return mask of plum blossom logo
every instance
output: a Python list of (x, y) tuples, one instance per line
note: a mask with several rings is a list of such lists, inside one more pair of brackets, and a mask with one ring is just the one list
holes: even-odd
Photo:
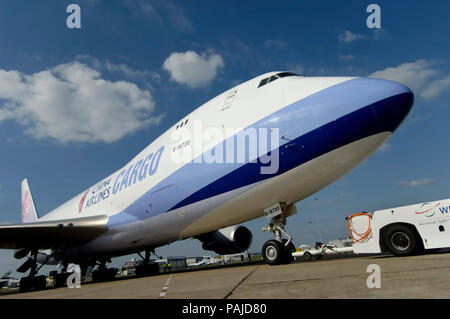
[(22, 218), (23, 220), (27, 220), (29, 216), (32, 216), (31, 209), (32, 211), (32, 203), (31, 196), (29, 190), (27, 190), (24, 195), (24, 198), (22, 204)]

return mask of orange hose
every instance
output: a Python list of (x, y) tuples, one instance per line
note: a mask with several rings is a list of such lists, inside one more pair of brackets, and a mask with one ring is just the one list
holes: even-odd
[[(366, 212), (359, 212), (361, 213), (357, 213), (350, 215), (347, 219), (347, 230), (350, 236), (354, 241), (354, 242), (358, 242), (368, 237), (370, 234), (372, 230), (371, 227), (371, 220), (372, 218), (370, 214)], [(363, 215), (368, 216), (369, 218), (369, 226), (366, 232), (359, 234), (361, 233), (358, 233), (352, 229), (351, 228), (350, 222), (352, 218), (357, 216), (361, 216)], [(353, 233), (360, 237), (359, 239), (354, 238)]]

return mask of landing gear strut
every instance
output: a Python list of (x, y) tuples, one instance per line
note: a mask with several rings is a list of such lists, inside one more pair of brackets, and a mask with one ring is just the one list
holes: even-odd
[(114, 279), (118, 270), (115, 268), (106, 268), (106, 263), (111, 261), (110, 259), (106, 260), (107, 259), (100, 260), (100, 261), (97, 269), (92, 272), (92, 281), (95, 282), (101, 282), (110, 281)]
[(136, 276), (141, 277), (149, 276), (158, 274), (159, 272), (159, 265), (156, 263), (150, 263), (150, 254), (155, 252), (151, 249), (145, 251), (145, 257), (143, 257), (139, 252), (138, 254), (143, 260), (141, 264), (136, 267)]
[[(268, 226), (264, 227), (262, 231), (269, 231), (275, 233), (275, 239), (267, 241), (263, 246), (262, 255), (264, 261), (270, 265), (287, 264), (291, 263), (294, 259), (291, 252), (295, 251), (295, 247), (292, 242), (292, 238), (285, 229), (286, 221), (286, 215), (289, 205), (294, 205), (292, 204), (280, 203), (278, 209), (275, 209), (273, 213), (266, 214), (266, 217), (270, 219), (271, 221)], [(283, 233), (288, 238), (286, 239), (282, 238)]]
[(38, 251), (33, 249), (32, 254), (32, 258), (27, 261), (30, 263), (30, 272), (28, 276), (20, 279), (19, 288), (19, 292), (26, 292), (34, 290), (44, 290), (46, 287), (46, 277), (42, 275), (40, 276), (36, 276), (39, 270), (43, 265), (38, 268), (37, 265), (37, 255)]

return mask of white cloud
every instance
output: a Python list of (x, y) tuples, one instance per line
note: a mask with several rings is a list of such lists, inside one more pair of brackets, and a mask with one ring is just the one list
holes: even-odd
[(409, 180), (399, 181), (397, 184), (397, 186), (410, 187), (416, 187), (425, 185), (433, 183), (435, 181), (431, 178), (422, 178), (414, 180)]
[(450, 88), (450, 75), (432, 82), (424, 88), (422, 92), (421, 91), (421, 96), (424, 98), (431, 98), (435, 97), (439, 95)]
[(404, 63), (398, 66), (394, 67), (389, 67), (380, 71), (377, 71), (368, 76), (372, 77), (381, 78), (400, 82), (406, 85), (415, 91), (423, 88), (428, 82), (431, 77), (437, 75), (437, 70), (431, 69), (431, 63), (425, 59), (421, 59), (414, 62), (408, 63)]
[(359, 39), (365, 38), (364, 37), (363, 35), (355, 34), (348, 30), (346, 30), (338, 34), (338, 39), (340, 42), (349, 43)]
[(377, 71), (368, 76), (373, 77), (386, 79), (399, 82), (409, 87), (415, 94), (420, 96), (423, 98), (432, 98), (437, 96), (450, 88), (450, 76), (448, 75), (443, 77), (440, 71), (436, 67), (436, 62), (432, 62), (425, 59), (421, 59), (414, 62), (404, 63), (395, 67), (389, 67), (383, 70)]
[(183, 53), (177, 52), (172, 53), (163, 63), (163, 68), (169, 72), (171, 76), (171, 80), (186, 85), (191, 88), (207, 87), (214, 79), (220, 69), (224, 67), (224, 63), (222, 58), (220, 55), (211, 53), (199, 55), (194, 51), (188, 51)]
[(0, 106), (0, 121), (9, 119), (14, 120), (25, 127), (25, 132), (32, 137), (40, 139), (47, 138), (63, 143), (74, 142), (103, 142), (110, 143), (118, 140), (122, 137), (146, 126), (160, 123), (161, 116), (152, 116), (155, 106), (153, 98), (149, 91), (142, 90), (133, 83), (124, 81), (113, 82), (102, 79), (99, 72), (78, 61), (61, 65), (29, 75), (16, 71), (0, 70), (0, 98), (3, 102)]

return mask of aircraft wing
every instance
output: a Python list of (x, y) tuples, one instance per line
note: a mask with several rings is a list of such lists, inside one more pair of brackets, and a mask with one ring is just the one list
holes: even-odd
[(104, 215), (86, 217), (71, 219), (66, 219), (50, 221), (44, 221), (18, 224), (0, 225), (0, 249), (21, 249), (19, 248), (53, 249), (64, 248), (85, 243), (100, 235), (108, 230), (107, 226), (108, 216)]

